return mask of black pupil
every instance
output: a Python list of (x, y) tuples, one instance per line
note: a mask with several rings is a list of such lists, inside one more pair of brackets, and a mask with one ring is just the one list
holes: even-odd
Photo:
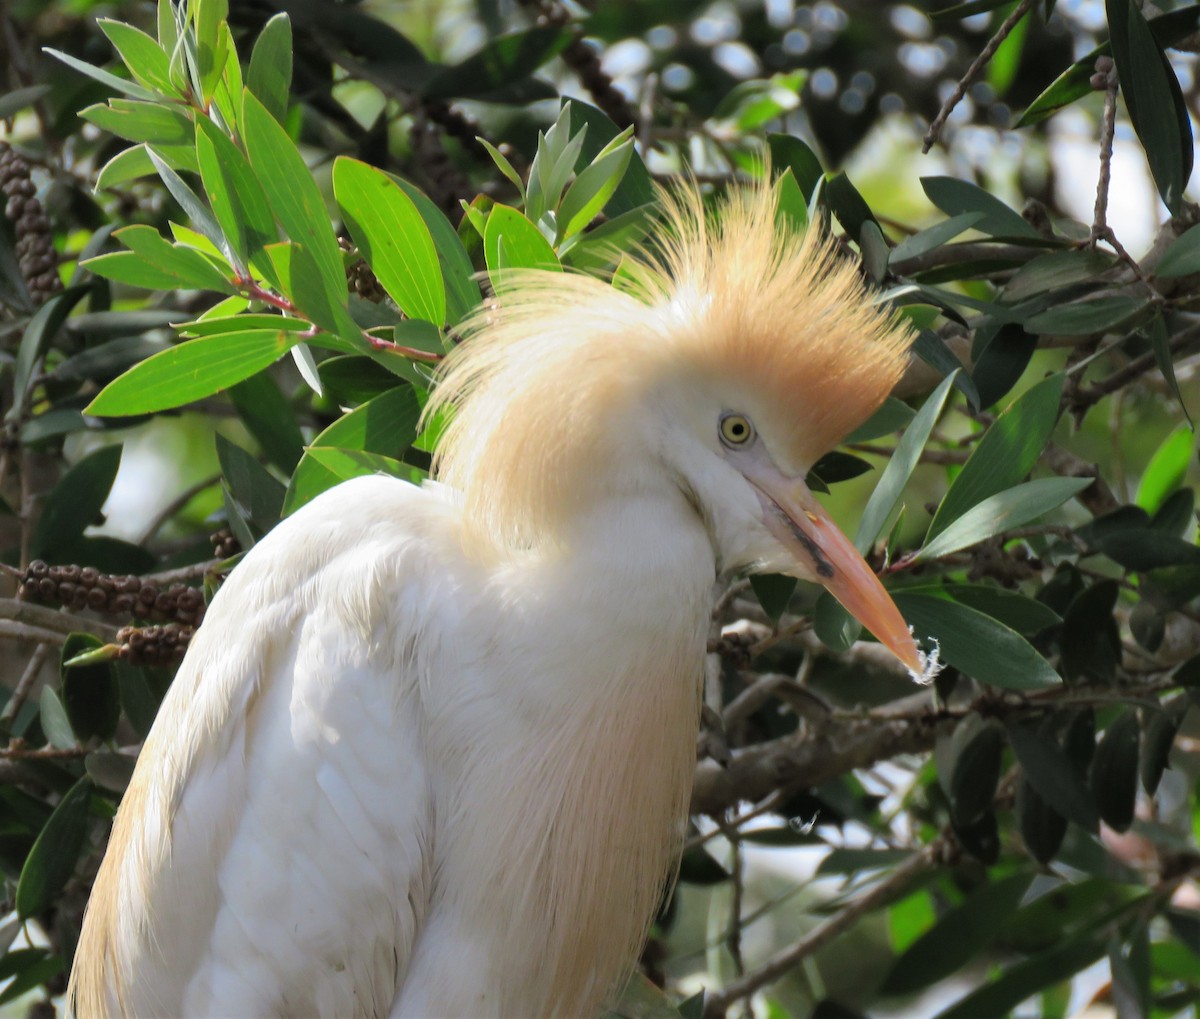
[(732, 434), (736, 437), (741, 437), (744, 433), (745, 427), (741, 422), (736, 422), (731, 425)]

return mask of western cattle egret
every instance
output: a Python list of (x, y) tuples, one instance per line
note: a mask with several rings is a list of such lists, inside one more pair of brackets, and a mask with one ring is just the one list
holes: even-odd
[(739, 570), (785, 572), (823, 584), (914, 672), (925, 663), (885, 589), (803, 482), (813, 461), (879, 405), (903, 371), (911, 338), (868, 298), (855, 272), (814, 229), (799, 236), (777, 214), (774, 191), (766, 184), (733, 193), (710, 219), (692, 189), (667, 199), (663, 243), (622, 268), (616, 284), (555, 272), (513, 274), (465, 328), (429, 410), (453, 411), (434, 464), (438, 481), (418, 487), (382, 475), (351, 480), (318, 497), (256, 544), (216, 596), (164, 702), (121, 806), (86, 915), (69, 993), (78, 1017), (532, 1017), (593, 1015), (626, 979), (676, 860), (687, 815), (711, 596), (718, 576)]

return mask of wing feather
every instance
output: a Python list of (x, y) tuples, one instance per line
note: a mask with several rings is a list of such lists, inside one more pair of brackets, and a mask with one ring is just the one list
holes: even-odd
[(78, 1018), (166, 1015), (387, 1015), (403, 978), (430, 894), (432, 814), (419, 702), (432, 621), (448, 611), (450, 582), (435, 567), (435, 550), (456, 528), (457, 510), (443, 490), (375, 477), (351, 481), (327, 493), (277, 527), (251, 551), (217, 595), (161, 709), (118, 815), (85, 920), (68, 997)]

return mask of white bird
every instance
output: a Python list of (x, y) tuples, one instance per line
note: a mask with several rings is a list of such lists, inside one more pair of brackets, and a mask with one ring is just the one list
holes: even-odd
[(419, 487), (378, 475), (341, 484), (281, 523), (248, 554), (216, 596), (160, 710), (121, 806), (84, 922), (68, 993), (77, 1017), (586, 1017), (623, 986), (676, 862), (688, 811), (707, 627), (715, 581), (733, 570), (785, 572), (823, 584), (914, 672), (924, 661), (886, 590), (803, 483), (814, 461), (877, 407), (902, 374), (911, 337), (868, 298), (854, 270), (815, 229), (799, 236), (778, 220), (773, 189), (764, 184), (731, 194), (712, 220), (690, 188), (667, 202), (663, 242), (622, 269), (620, 287), (576, 274), (519, 273), (469, 323), (426, 413), (453, 412), (434, 464), (438, 480)]

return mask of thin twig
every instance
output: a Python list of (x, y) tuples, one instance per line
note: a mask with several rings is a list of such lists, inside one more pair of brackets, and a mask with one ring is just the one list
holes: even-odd
[(115, 637), (117, 627), (104, 622), (16, 599), (0, 599), (0, 621), (7, 620), (40, 628), (55, 635), (55, 643), (61, 643), (63, 638), (74, 632), (89, 632), (105, 638)]
[(135, 543), (141, 545), (146, 544), (168, 520), (181, 510), (197, 495), (221, 480), (221, 475), (218, 473), (193, 484), (168, 503), (163, 509), (150, 520)]
[(34, 650), (11, 696), (0, 714), (0, 725), (8, 725), (15, 718), (18, 711), (27, 699), (35, 681), (46, 659), (50, 646), (46, 643), (41, 643)]
[(801, 962), (853, 926), (864, 916), (900, 897), (919, 874), (938, 865), (948, 847), (944, 838), (939, 837), (889, 873), (885, 879), (816, 926), (802, 938), (778, 953), (762, 966), (725, 987), (708, 995), (704, 1010), (705, 1019), (723, 1019), (731, 1004), (749, 996), (762, 987), (779, 979)]
[(58, 748), (49, 746), (41, 748), (32, 748), (25, 746), (22, 740), (15, 740), (8, 747), (0, 747), (0, 759), (37, 760), (75, 759), (85, 756), (89, 751), (84, 747), (64, 748)]
[[(1148, 351), (1132, 360), (1126, 365), (1093, 384), (1077, 388), (1069, 408), (1078, 420), (1091, 407), (1105, 397), (1119, 390), (1156, 366), (1157, 360), (1155, 351)], [(1175, 354), (1200, 340), (1200, 326), (1177, 334), (1168, 342), (1168, 353)]]
[(1106, 77), (1104, 110), (1101, 123), (1100, 146), (1100, 165), (1093, 219), (1089, 240), (1089, 245), (1094, 248), (1100, 239), (1107, 239), (1110, 232), (1107, 222), (1107, 209), (1111, 176), (1111, 165), (1117, 105), (1118, 77), (1114, 66), (1109, 69)]
[(221, 566), (227, 561), (222, 559), (213, 559), (199, 563), (170, 570), (144, 575), (143, 579), (160, 585), (174, 583), (184, 582), (205, 577), (210, 573), (219, 572)]
[(958, 82), (954, 91), (944, 104), (925, 135), (922, 152), (927, 154), (938, 139), (948, 118), (965, 95), (967, 90), (990, 61), (999, 47), (1010, 34), (1019, 22), (1034, 6), (1037, 0), (1023, 0), (1004, 21)]

